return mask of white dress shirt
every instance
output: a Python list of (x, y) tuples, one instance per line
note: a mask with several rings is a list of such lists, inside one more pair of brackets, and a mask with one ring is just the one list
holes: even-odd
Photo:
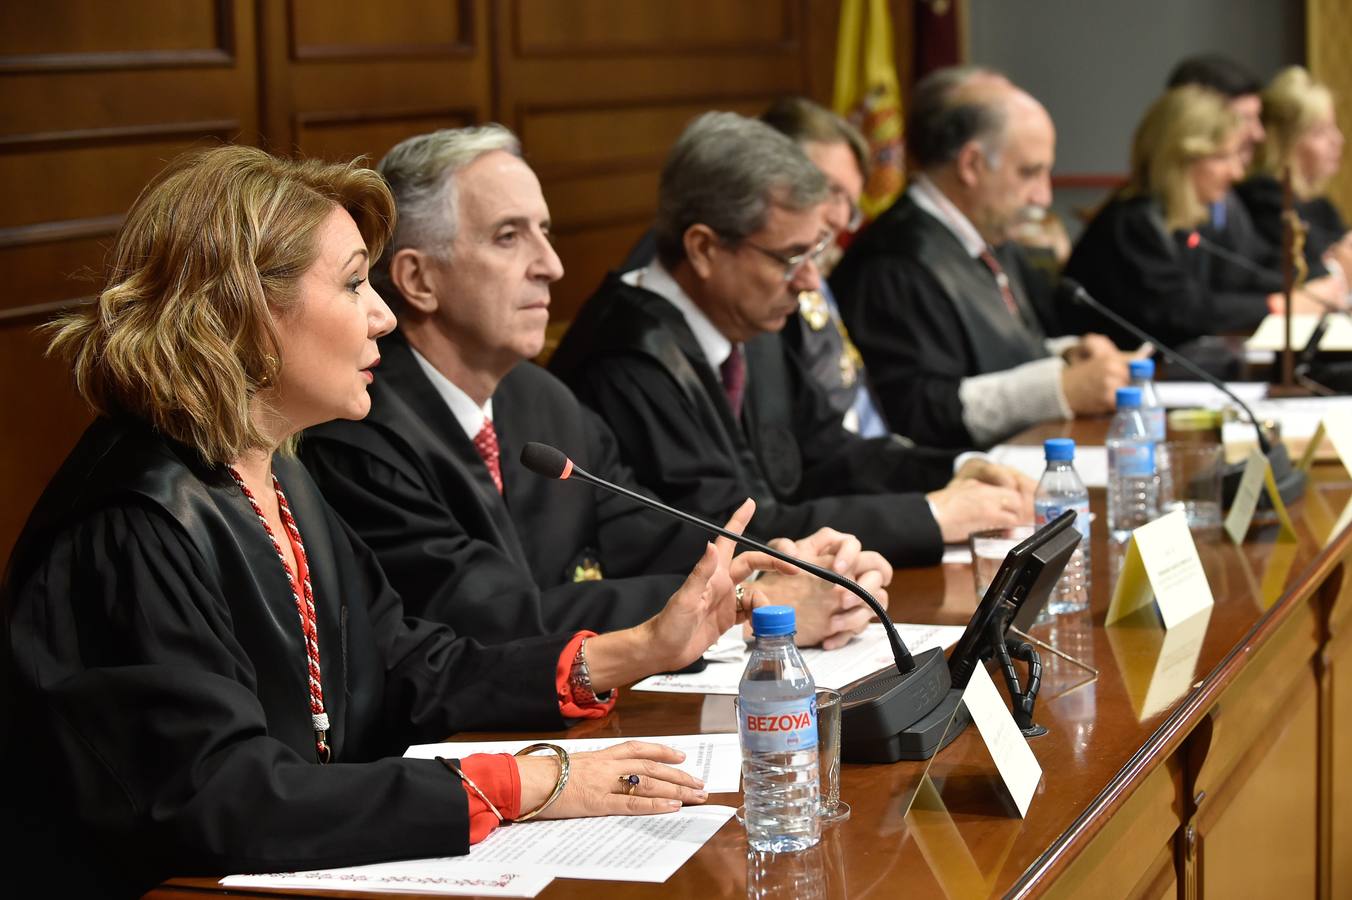
[[(963, 410), (963, 422), (977, 446), (986, 446), (1003, 437), (1028, 425), (1052, 419), (1071, 419), (1073, 415), (1061, 386), (1061, 373), (1066, 364), (1059, 354), (1066, 341), (1058, 340), (1045, 342), (1051, 356), (1023, 364), (1007, 370), (962, 378), (958, 391)], [(909, 196), (918, 207), (935, 218), (949, 230), (972, 257), (977, 258), (989, 248), (970, 220), (925, 175), (916, 175), (908, 189)]]
[(410, 347), (416, 360), (450, 410), (457, 421), (472, 442), (482, 428), (485, 420), (492, 421), (492, 402), (491, 398), (481, 407), (461, 389), (424, 358), (417, 350)]

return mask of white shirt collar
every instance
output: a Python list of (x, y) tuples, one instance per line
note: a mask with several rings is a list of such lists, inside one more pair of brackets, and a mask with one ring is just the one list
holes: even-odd
[(630, 271), (621, 275), (621, 280), (631, 286), (643, 288), (664, 298), (681, 312), (705, 358), (717, 371), (732, 353), (732, 343), (719, 331), (658, 260), (654, 259), (647, 267)]
[(915, 175), (907, 191), (916, 205), (939, 221), (953, 234), (972, 257), (978, 257), (988, 249), (986, 242), (972, 223), (934, 184), (926, 175)]
[(410, 346), (416, 360), (450, 410), (457, 421), (472, 442), (482, 428), (485, 420), (492, 421), (492, 402), (491, 398), (481, 407), (461, 389), (437, 369), (416, 350)]

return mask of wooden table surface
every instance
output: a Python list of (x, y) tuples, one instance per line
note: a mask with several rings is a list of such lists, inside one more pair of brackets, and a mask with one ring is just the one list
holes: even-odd
[[(841, 796), (854, 810), (850, 820), (825, 830), (821, 846), (797, 855), (749, 854), (741, 827), (732, 819), (664, 885), (555, 879), (541, 898), (896, 897), (1022, 896), (1042, 894), (1153, 770), (1172, 753), (1290, 609), (1322, 584), (1348, 551), (1347, 531), (1330, 540), (1330, 530), (1352, 495), (1352, 483), (1340, 465), (1315, 466), (1308, 495), (1291, 509), (1300, 537), (1296, 544), (1277, 544), (1275, 526), (1256, 528), (1239, 548), (1223, 537), (1199, 542), (1199, 552), (1217, 602), (1203, 628), (1169, 635), (1153, 625), (1101, 626), (1121, 552), (1107, 544), (1102, 490), (1093, 491), (1092, 609), (1034, 627), (1032, 635), (1099, 670), (1094, 681), (1082, 669), (1046, 652), (1036, 720), (1050, 732), (1029, 742), (1045, 773), (1024, 820), (1004, 797), (978, 735), (970, 728), (934, 760), (925, 784), (926, 764), (843, 765)], [(735, 729), (731, 697), (629, 692), (609, 718), (580, 725), (557, 737), (640, 736)], [(969, 566), (948, 565), (899, 572), (890, 589), (891, 612), (899, 621), (962, 624), (974, 612), (975, 595)], [(1103, 443), (1104, 422), (1083, 422), (1034, 428), (1019, 438), (1026, 443), (1064, 434), (1087, 444)], [(197, 897), (216, 889), (214, 880), (193, 878), (169, 881), (150, 896), (161, 898)], [(738, 806), (739, 795), (713, 795), (709, 802)]]

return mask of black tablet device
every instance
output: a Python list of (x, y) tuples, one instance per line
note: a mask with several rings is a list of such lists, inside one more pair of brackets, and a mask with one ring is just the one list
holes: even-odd
[(955, 647), (949, 661), (952, 688), (965, 688), (975, 666), (993, 654), (995, 649), (991, 644), (993, 624), (1002, 620), (1001, 637), (1011, 625), (1026, 632), (1040, 612), (1079, 542), (1081, 534), (1074, 526), (1076, 511), (1068, 510), (1010, 550)]

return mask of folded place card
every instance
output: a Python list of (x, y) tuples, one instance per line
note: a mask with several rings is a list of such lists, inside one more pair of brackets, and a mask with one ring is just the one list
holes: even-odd
[(1321, 433), (1328, 438), (1345, 469), (1352, 474), (1352, 414), (1341, 412), (1328, 412), (1322, 420), (1320, 426), (1311, 442), (1316, 444)]
[(1133, 530), (1104, 624), (1110, 625), (1154, 601), (1166, 629), (1213, 605), (1214, 599), (1183, 511), (1177, 510)]
[(977, 665), (963, 694), (963, 701), (999, 773), (1001, 781), (1017, 807), (1021, 817), (1025, 815), (1042, 776), (1041, 767), (983, 664)]
[(1249, 453), (1241, 481), (1224, 523), (1225, 531), (1236, 544), (1243, 543), (1254, 517), (1259, 497), (1265, 489), (1281, 525), (1279, 540), (1288, 541), (1296, 539), (1294, 526), (1276, 485), (1269, 460), (1259, 449), (1255, 448)]

